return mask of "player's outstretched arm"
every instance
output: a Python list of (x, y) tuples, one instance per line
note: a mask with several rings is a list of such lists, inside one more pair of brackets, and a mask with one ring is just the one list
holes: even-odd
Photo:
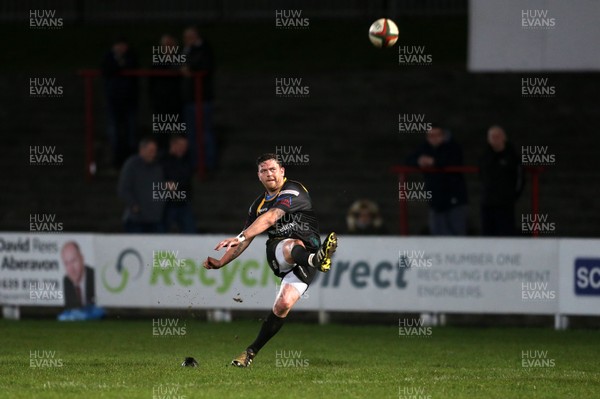
[[(252, 238), (243, 241), (238, 244), (234, 246), (229, 246), (227, 251), (220, 259), (216, 259), (209, 256), (204, 262), (203, 265), (206, 269), (218, 269), (226, 265), (238, 257), (249, 246), (252, 241)], [(215, 249), (220, 248), (219, 246)]]
[(275, 224), (279, 219), (285, 215), (285, 211), (277, 208), (273, 208), (261, 215), (243, 232), (244, 236), (248, 239), (253, 238), (261, 234)]
[(234, 247), (248, 239), (252, 239), (263, 232), (276, 223), (278, 219), (285, 215), (285, 211), (276, 208), (268, 211), (257, 218), (250, 226), (237, 236), (235, 237), (228, 238), (222, 241), (216, 246), (215, 250), (219, 250), (222, 248), (228, 248)]
[(210, 257), (204, 262), (204, 267), (208, 269), (219, 269), (236, 258), (247, 248), (254, 237), (260, 234), (276, 223), (278, 219), (282, 217), (285, 213), (282, 209), (273, 208), (260, 216), (245, 230), (237, 236), (223, 240), (214, 249), (218, 251), (222, 248), (227, 248), (227, 251), (220, 260)]

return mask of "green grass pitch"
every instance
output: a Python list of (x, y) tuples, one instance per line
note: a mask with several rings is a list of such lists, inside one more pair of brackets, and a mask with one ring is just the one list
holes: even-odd
[[(263, 349), (249, 369), (238, 369), (227, 365), (232, 358), (253, 340), (260, 324), (250, 321), (221, 324), (179, 319), (180, 328), (185, 322), (185, 335), (153, 336), (152, 320), (61, 323), (47, 320), (0, 321), (0, 398), (180, 398), (406, 398), (583, 398), (600, 397), (600, 332), (583, 330), (557, 332), (549, 329), (501, 328), (434, 328), (429, 336), (400, 336), (398, 326), (363, 326), (302, 324), (290, 322)], [(184, 368), (179, 365), (188, 354), (200, 362), (199, 368)], [(531, 354), (531, 358), (523, 358), (523, 352)], [(524, 361), (534, 367), (523, 367)]]

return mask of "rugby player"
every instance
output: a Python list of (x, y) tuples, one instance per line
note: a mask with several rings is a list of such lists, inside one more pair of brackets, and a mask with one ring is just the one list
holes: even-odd
[(281, 328), (287, 315), (309, 286), (317, 271), (328, 272), (331, 266), (331, 258), (337, 247), (337, 238), (334, 232), (329, 233), (321, 245), (318, 222), (312, 207), (311, 199), (305, 187), (297, 181), (289, 180), (285, 177), (285, 169), (279, 161), (276, 154), (269, 153), (259, 156), (256, 162), (258, 169), (258, 178), (266, 190), (252, 203), (244, 229), (238, 236), (226, 239), (219, 243), (214, 250), (227, 249), (221, 259), (207, 257), (203, 264), (206, 269), (220, 269), (242, 254), (256, 236), (266, 231), (268, 235), (266, 246), (267, 260), (274, 274), (283, 279), (271, 312), (263, 323), (256, 339), (230, 364), (240, 367), (248, 367), (261, 349)]

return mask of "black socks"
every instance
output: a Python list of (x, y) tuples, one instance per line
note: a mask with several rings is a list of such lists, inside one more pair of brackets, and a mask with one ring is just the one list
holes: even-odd
[(281, 318), (277, 316), (272, 311), (262, 325), (258, 335), (254, 342), (247, 348), (257, 354), (264, 345), (280, 330), (283, 325), (285, 318)]
[(305, 266), (314, 267), (310, 262), (310, 257), (312, 254), (302, 246), (300, 245), (296, 245), (292, 248), (291, 255), (292, 257), (295, 262), (300, 265)]

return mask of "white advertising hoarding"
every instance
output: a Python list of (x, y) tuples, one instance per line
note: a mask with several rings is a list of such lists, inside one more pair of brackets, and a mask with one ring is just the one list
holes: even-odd
[[(305, 310), (388, 312), (508, 313), (523, 314), (600, 314), (600, 240), (479, 238), (363, 237), (340, 236), (338, 249), (330, 273), (317, 273), (317, 277), (295, 308)], [(220, 257), (223, 253), (213, 251), (216, 244), (226, 236), (219, 235), (186, 236), (168, 235), (115, 235), (0, 233), (0, 304), (27, 306), (64, 306), (68, 299), (64, 246), (70, 242), (76, 243), (88, 277), (92, 277), (96, 303), (101, 306), (138, 308), (269, 309), (273, 304), (280, 279), (274, 276), (266, 261), (264, 237), (258, 237), (240, 257), (220, 270), (205, 270), (201, 263), (207, 256)]]
[(560, 243), (560, 290), (561, 294), (560, 307), (560, 313), (570, 315), (600, 315), (600, 241), (591, 239), (586, 240), (562, 239)]
[(132, 307), (221, 308), (254, 309), (270, 308), (274, 300), (279, 279), (274, 276), (266, 261), (264, 239), (259, 236), (241, 256), (220, 270), (208, 270), (201, 266), (206, 256), (220, 257), (224, 251), (216, 252), (214, 248), (225, 236), (162, 236), (136, 235), (98, 236), (96, 243), (99, 274), (98, 293), (98, 303), (105, 306)]
[[(558, 270), (556, 265), (557, 247), (555, 240), (442, 238), (342, 238), (332, 269), (327, 275), (320, 275), (316, 285), (320, 288), (325, 310), (416, 311), (552, 314), (557, 310), (556, 292), (558, 284)], [(541, 293), (544, 289), (553, 291), (552, 295)]]
[(64, 233), (48, 234), (14, 233), (0, 233), (0, 303), (4, 304), (28, 306), (64, 306), (68, 296), (64, 286), (66, 270), (65, 265), (66, 258), (62, 253), (63, 246), (67, 243), (75, 243), (81, 256), (79, 259), (88, 271), (86, 278), (90, 280), (90, 286), (94, 287), (94, 259), (93, 236), (89, 234), (68, 234)]
[[(557, 309), (558, 271), (555, 260), (558, 256), (556, 241), (517, 239), (510, 240), (447, 238), (375, 238), (342, 236), (331, 270), (328, 274), (319, 274), (297, 307), (308, 310), (368, 311), (425, 311), (553, 314)], [(98, 302), (106, 306), (222, 308), (239, 309), (269, 309), (273, 303), (279, 279), (272, 274), (266, 261), (264, 238), (259, 238), (237, 259), (221, 270), (205, 270), (200, 263), (208, 256), (221, 256), (212, 249), (224, 236), (170, 236), (158, 238), (154, 236), (102, 236), (97, 239), (97, 261), (100, 277)], [(539, 291), (551, 291), (553, 295), (545, 295)]]

